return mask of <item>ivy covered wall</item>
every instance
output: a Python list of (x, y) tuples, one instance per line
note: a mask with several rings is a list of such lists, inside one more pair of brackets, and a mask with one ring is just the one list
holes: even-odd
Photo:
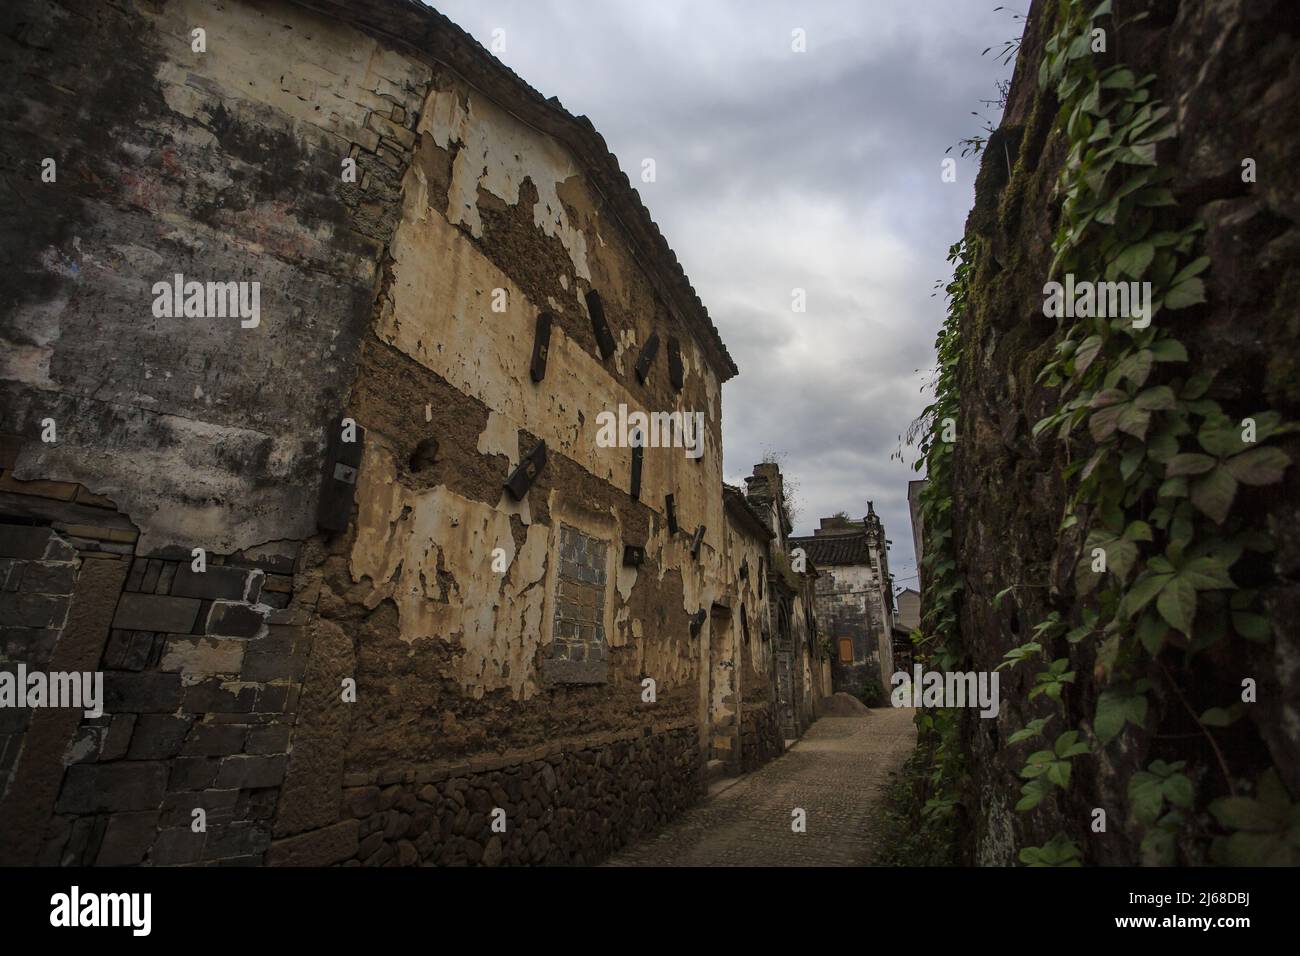
[[(1295, 424), (1300, 417), (1300, 207), (1294, 182), (1300, 162), (1296, 17), (1285, 0), (1036, 0), (1031, 8), (1003, 124), (988, 140), (965, 239), (954, 248), (953, 310), (940, 342), (939, 392), (924, 445), (929, 476), (922, 650), (936, 666), (1001, 673), (1002, 709), (994, 721), (971, 712), (922, 714), (934, 767), (930, 811), (955, 822), (965, 863), (1300, 863), (1300, 481)], [(1044, 292), (1048, 283), (1150, 283), (1148, 309), (1100, 316), (1081, 299), (1063, 316)], [(954, 419), (956, 441), (942, 440), (945, 417)]]

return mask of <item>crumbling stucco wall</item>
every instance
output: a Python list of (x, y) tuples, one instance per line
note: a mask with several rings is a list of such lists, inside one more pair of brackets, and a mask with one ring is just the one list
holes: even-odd
[[(47, 831), (28, 854), (50, 863), (582, 862), (660, 823), (695, 795), (708, 724), (713, 606), (736, 607), (721, 492), (720, 380), (734, 372), (701, 310), (687, 321), (664, 296), (666, 263), (648, 260), (572, 151), (437, 61), (358, 21), (278, 0), (101, 4), (62, 0), (0, 13), (6, 56), (22, 78), (4, 115), (6, 174), (40, 202), (0, 218), (0, 239), (20, 272), (0, 303), (6, 448), (0, 517), (77, 534), (78, 561), (104, 552), (122, 564), (123, 593), (94, 605), (88, 627), (110, 687), (108, 715), (71, 733), (77, 764), (68, 774), (53, 748)], [(562, 593), (558, 557), (563, 527), (605, 542), (599, 620), (608, 645), (600, 680), (559, 684), (546, 676)], [(632, 497), (632, 449), (597, 445), (598, 414), (632, 410), (703, 413), (702, 456), (676, 448), (646, 448), (637, 497)], [(187, 280), (260, 282), (260, 320), (155, 317), (152, 284), (179, 273)], [(365, 435), (351, 523), (336, 536), (316, 533), (317, 493), (332, 423), (346, 413)], [(525, 836), (492, 845), (477, 816), (458, 810), (498, 785)], [(503, 492), (506, 476), (541, 439), (550, 457), (521, 502)], [(545, 378), (530, 379), (536, 315), (554, 314)], [(590, 291), (601, 297), (616, 349), (602, 359), (587, 302)], [(605, 795), (628, 814), (590, 839), (582, 824)], [(205, 548), (214, 572), (193, 581), (184, 571), (191, 547)], [(195, 806), (213, 814), (212, 834), (186, 835), (184, 821)], [(654, 333), (660, 349), (644, 382), (633, 366)], [(33, 155), (58, 160), (58, 182), (40, 185)], [(386, 791), (371, 807), (371, 789), (421, 781), (439, 793)], [(681, 344), (683, 384), (669, 381), (668, 340)], [(641, 566), (623, 564), (624, 544), (645, 548)], [(56, 419), (58, 442), (39, 441), (45, 417)], [(678, 531), (668, 530), (666, 495), (674, 496)], [(439, 44), (472, 44), (448, 26)], [(356, 183), (343, 178), (344, 159), (356, 161)], [(573, 806), (552, 814), (561, 791)]]

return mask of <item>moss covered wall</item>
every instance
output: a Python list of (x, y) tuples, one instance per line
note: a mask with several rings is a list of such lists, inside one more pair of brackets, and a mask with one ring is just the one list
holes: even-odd
[[(1054, 31), (1059, 4), (1052, 0), (1032, 4), (1004, 119), (985, 150), (966, 238), (980, 240), (981, 253), (967, 312), (961, 321), (960, 412), (955, 458), (954, 547), (964, 589), (960, 620), (962, 668), (990, 670), (1054, 610), (1076, 624), (1083, 604), (1072, 583), (1083, 534), (1077, 527), (1058, 534), (1070, 488), (1062, 474), (1074, 459), (1092, 454), (1086, 428), (1073, 447), (1030, 430), (1061, 403), (1058, 392), (1034, 381), (1058, 340), (1056, 321), (1043, 316), (1043, 296), (1062, 204), (1055, 188), (1068, 147), (1054, 93), (1037, 82), (1045, 41)], [(1157, 314), (1155, 321), (1175, 323), (1193, 369), (1216, 373), (1209, 396), (1238, 418), (1272, 408), (1289, 420), (1300, 418), (1300, 316), (1294, 298), (1300, 278), (1300, 207), (1293, 177), (1300, 161), (1300, 129), (1294, 121), (1300, 47), (1292, 3), (1264, 0), (1116, 1), (1098, 67), (1127, 63), (1139, 75), (1155, 73), (1151, 96), (1170, 106), (1178, 135), (1159, 144), (1158, 163), (1174, 172), (1171, 187), (1184, 221), (1204, 223), (1200, 254), (1209, 256), (1205, 304)], [(1091, 724), (1104, 683), (1093, 642), (1054, 641), (1045, 658), (1068, 657), (1077, 678), (1064, 694), (1065, 720), (1054, 729), (1080, 728), (1095, 754), (1077, 761), (1065, 795), (1024, 813), (1014, 812), (1026, 755), (1042, 745), (1008, 745), (1009, 735), (1052, 710), (1044, 699), (1028, 700), (1035, 669), (1021, 666), (1002, 673), (1002, 712), (995, 721), (964, 714), (961, 739), (972, 769), (963, 796), (968, 862), (1010, 864), (1020, 847), (1042, 844), (1060, 831), (1080, 845), (1085, 863), (1139, 862), (1145, 828), (1135, 821), (1128, 788), (1133, 775), (1156, 759), (1185, 759), (1196, 789), (1195, 824), (1176, 849), (1179, 862), (1201, 862), (1216, 826), (1205, 805), (1231, 788), (1246, 794), (1262, 771), (1274, 765), (1293, 796), (1300, 792), (1300, 500), (1300, 469), (1291, 467), (1280, 484), (1240, 490), (1242, 514), (1276, 541), (1276, 552), (1233, 571), (1261, 583), (1261, 603), (1272, 622), (1272, 635), (1260, 642), (1225, 640), (1192, 656), (1177, 646), (1150, 665), (1153, 735), (1131, 727), (1108, 744), (1097, 747)], [(1258, 703), (1246, 705), (1244, 720), (1213, 732), (1222, 762), (1188, 711), (1223, 706), (1239, 701), (1245, 677), (1258, 683)], [(1107, 833), (1090, 830), (1094, 807), (1107, 810)], [(1248, 157), (1257, 163), (1257, 182), (1243, 182), (1242, 163)], [(996, 594), (1012, 584), (1025, 585), (995, 604)], [(1296, 460), (1293, 435), (1279, 444)]]

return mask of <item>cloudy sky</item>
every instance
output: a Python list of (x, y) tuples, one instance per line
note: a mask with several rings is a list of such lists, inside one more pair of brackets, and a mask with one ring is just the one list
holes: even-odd
[[(959, 236), (973, 199), (974, 159), (958, 159), (955, 184), (941, 181), (945, 149), (984, 125), (975, 110), (997, 123), (997, 110), (981, 104), (1011, 72), (994, 54), (1022, 25), (994, 0), (712, 0), (431, 0), (435, 6), (491, 50), (496, 29), (506, 48), (497, 55), (535, 88), (592, 120), (635, 183), (707, 307), (741, 372), (723, 391), (724, 470), (737, 485), (766, 453), (775, 453), (797, 489), (796, 531), (810, 534), (820, 518), (841, 510), (860, 518), (872, 499), (892, 541), (891, 566), (899, 586), (915, 586), (916, 567), (905, 494), (914, 453), (891, 461), (902, 433), (930, 399), (921, 389), (933, 364), (933, 342), (943, 317), (942, 299), (932, 296), (935, 279), (947, 278), (946, 250)], [(643, 158), (655, 159), (656, 182), (639, 182)], [(806, 289), (806, 313), (792, 311), (792, 289)], [(806, 52), (792, 50), (795, 29), (805, 31)], [(1025, 13), (1029, 0), (1012, 1), (1013, 12)]]

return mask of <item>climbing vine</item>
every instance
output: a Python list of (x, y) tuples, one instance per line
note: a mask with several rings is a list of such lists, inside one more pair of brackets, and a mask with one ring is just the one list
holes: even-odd
[[(1110, 0), (1096, 4), (1059, 0), (1055, 33), (1046, 43), (1038, 84), (1054, 91), (1068, 151), (1057, 185), (1061, 208), (1050, 278), (1150, 284), (1150, 300), (1141, 317), (1083, 308), (1079, 317), (1059, 317), (1055, 347), (1036, 380), (1057, 390), (1059, 405), (1033, 427), (1034, 438), (1055, 440), (1063, 452), (1068, 495), (1059, 530), (1077, 548), (1073, 610), (1047, 613), (1024, 644), (1008, 653), (1001, 667), (1038, 666), (1030, 696), (1050, 701), (1053, 709), (1008, 738), (1012, 745), (1041, 740), (1024, 762), (1020, 812), (1068, 792), (1073, 762), (1102, 750), (1124, 733), (1155, 734), (1153, 695), (1185, 711), (1210, 760), (1157, 759), (1128, 780), (1128, 803), (1143, 831), (1143, 862), (1173, 864), (1180, 846), (1210, 841), (1210, 859), (1224, 863), (1300, 862), (1300, 811), (1272, 769), (1260, 777), (1247, 797), (1215, 735), (1244, 716), (1241, 702), (1189, 700), (1177, 672), (1206, 650), (1227, 641), (1270, 642), (1272, 628), (1260, 608), (1259, 587), (1268, 583), (1271, 540), (1252, 518), (1251, 502), (1241, 489), (1278, 483), (1291, 461), (1273, 441), (1295, 428), (1274, 411), (1227, 407), (1212, 397), (1214, 374), (1196, 366), (1171, 314), (1207, 301), (1202, 277), (1211, 261), (1197, 249), (1201, 225), (1187, 222), (1169, 185), (1173, 174), (1156, 160), (1158, 143), (1179, 135), (1170, 108), (1151, 97), (1154, 80), (1119, 64), (1101, 68), (1095, 55), (1101, 20), (1113, 25)], [(927, 540), (927, 636), (939, 663), (950, 658), (959, 585), (951, 555), (951, 445), (931, 440), (924, 453), (932, 481), (922, 502)], [(1099, 692), (1091, 720), (1076, 728), (1064, 726), (1078, 661), (1091, 661)], [(956, 415), (955, 330), (946, 325), (939, 341), (941, 374), (934, 415)], [(1021, 849), (1020, 860), (1031, 865), (1079, 865), (1081, 849), (1062, 832), (1044, 846)], [(961, 307), (969, 278), (958, 268)]]
[[(913, 633), (916, 660), (932, 670), (950, 670), (956, 666), (959, 654), (958, 603), (962, 588), (953, 551), (953, 445), (959, 405), (958, 364), (960, 352), (959, 325), (966, 308), (977, 257), (977, 242), (973, 238), (952, 245), (947, 259), (954, 265), (953, 277), (944, 290), (948, 305), (947, 316), (936, 341), (937, 370), (934, 382), (934, 401), (925, 409), (914, 427), (920, 453), (914, 469), (926, 468), (927, 483), (921, 492), (919, 506), (925, 531), (921, 568), (924, 579), (925, 606), (919, 629)], [(950, 708), (925, 708), (917, 711), (918, 751), (924, 786), (921, 795), (923, 823), (939, 834), (935, 843), (951, 839), (963, 767), (958, 737), (958, 711)]]

